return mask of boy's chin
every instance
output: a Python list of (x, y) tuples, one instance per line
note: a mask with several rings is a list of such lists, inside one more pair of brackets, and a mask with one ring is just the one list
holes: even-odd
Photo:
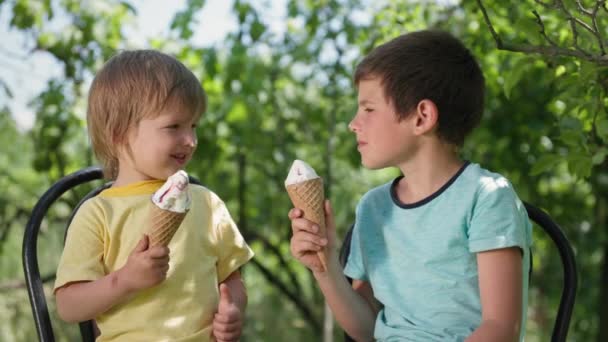
[(183, 169), (181, 168), (172, 168), (170, 169), (165, 170), (161, 173), (159, 173), (158, 178), (159, 179), (163, 179), (165, 180), (179, 171)]
[(361, 163), (364, 168), (371, 170), (379, 170), (388, 167), (388, 165), (385, 165), (381, 163), (372, 161), (366, 160), (362, 158)]

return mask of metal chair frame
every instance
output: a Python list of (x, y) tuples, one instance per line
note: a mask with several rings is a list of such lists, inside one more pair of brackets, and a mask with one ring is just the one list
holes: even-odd
[[(34, 207), (25, 228), (22, 250), (23, 265), (26, 284), (39, 340), (43, 342), (54, 342), (55, 340), (38, 264), (37, 245), (40, 228), (42, 222), (51, 205), (67, 191), (85, 183), (103, 179), (103, 173), (100, 167), (95, 166), (82, 169), (62, 178), (52, 185), (40, 198)], [(91, 191), (79, 201), (69, 217), (64, 236), (64, 241), (67, 234), (67, 229), (76, 212), (85, 201), (109, 187), (112, 183), (105, 183)], [(95, 328), (93, 320), (78, 323), (83, 342), (91, 342), (95, 340)], [(190, 183), (201, 184), (196, 178), (190, 176)]]

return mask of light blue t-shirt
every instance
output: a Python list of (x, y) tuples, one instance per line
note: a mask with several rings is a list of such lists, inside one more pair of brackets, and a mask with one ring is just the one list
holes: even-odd
[(376, 318), (374, 337), (381, 341), (464, 341), (481, 323), (481, 310), (476, 252), (518, 246), (522, 251), (523, 287), (522, 340), (525, 330), (525, 321), (528, 295), (529, 249), (531, 242), (531, 225), (524, 206), (507, 180), (500, 175), (483, 169), (477, 164), (465, 163), (455, 176), (436, 192), (424, 200), (406, 205), (400, 202), (394, 189), (400, 178), (373, 189), (364, 195), (357, 207), (355, 225), (352, 237), (350, 254), (344, 272), (349, 277), (369, 282), (376, 298), (384, 306)]

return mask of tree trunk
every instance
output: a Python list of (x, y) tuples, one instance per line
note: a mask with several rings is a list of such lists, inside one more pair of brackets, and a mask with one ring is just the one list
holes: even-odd
[[(599, 303), (598, 307), (599, 313), (599, 327), (597, 339), (598, 342), (608, 341), (608, 272), (608, 238), (605, 233), (599, 233), (603, 254), (603, 259), (601, 263), (599, 271), (601, 275), (599, 286)], [(605, 192), (600, 192), (597, 201), (596, 210), (597, 224), (597, 229), (605, 230), (607, 225), (607, 210)]]
[[(603, 247), (603, 261), (601, 265), (601, 277), (599, 287), (600, 287), (599, 302), (599, 329), (597, 341), (602, 342), (608, 341), (608, 272), (608, 242), (604, 242)], [(602, 225), (600, 229), (604, 229), (605, 225)]]

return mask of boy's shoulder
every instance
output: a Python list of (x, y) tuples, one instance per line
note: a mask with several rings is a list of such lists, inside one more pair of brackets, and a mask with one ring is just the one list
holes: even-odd
[(390, 193), (392, 184), (400, 177), (397, 177), (385, 183), (375, 187), (367, 191), (361, 198), (360, 202), (363, 203), (372, 201), (374, 202), (383, 199), (390, 199)]
[(223, 201), (214, 191), (203, 185), (190, 183), (189, 187), (192, 197), (196, 200), (200, 200), (210, 204), (210, 205), (214, 206), (218, 203), (223, 203)]
[(507, 202), (519, 201), (518, 196), (512, 184), (506, 177), (499, 173), (491, 171), (482, 167), (478, 164), (470, 163), (464, 173), (463, 171), (461, 182), (456, 183), (457, 187), (456, 191), (463, 194), (467, 193), (471, 194), (471, 199), (476, 203), (509, 201)]
[[(474, 194), (476, 198), (501, 194), (516, 195), (512, 185), (507, 178), (499, 173), (491, 171), (482, 167), (478, 164), (467, 161), (462, 170), (447, 188), (452, 188), (450, 193), (461, 194)], [(389, 181), (373, 188), (369, 190), (361, 197), (360, 204), (372, 203), (379, 204), (383, 201), (391, 201), (391, 191), (393, 184), (401, 177), (397, 177)]]
[(79, 210), (86, 209), (84, 210), (89, 210), (100, 209), (104, 207), (108, 204), (108, 199), (102, 196), (97, 195), (92, 197), (91, 197), (82, 202), (82, 203), (79, 208)]
[(511, 187), (511, 184), (507, 178), (501, 174), (484, 168), (475, 163), (469, 163), (462, 174), (463, 182), (477, 189), (482, 192), (488, 191), (496, 188)]
[(192, 193), (197, 193), (207, 195), (215, 194), (210, 189), (203, 185), (199, 184), (190, 183), (189, 186), (190, 191), (194, 192)]

